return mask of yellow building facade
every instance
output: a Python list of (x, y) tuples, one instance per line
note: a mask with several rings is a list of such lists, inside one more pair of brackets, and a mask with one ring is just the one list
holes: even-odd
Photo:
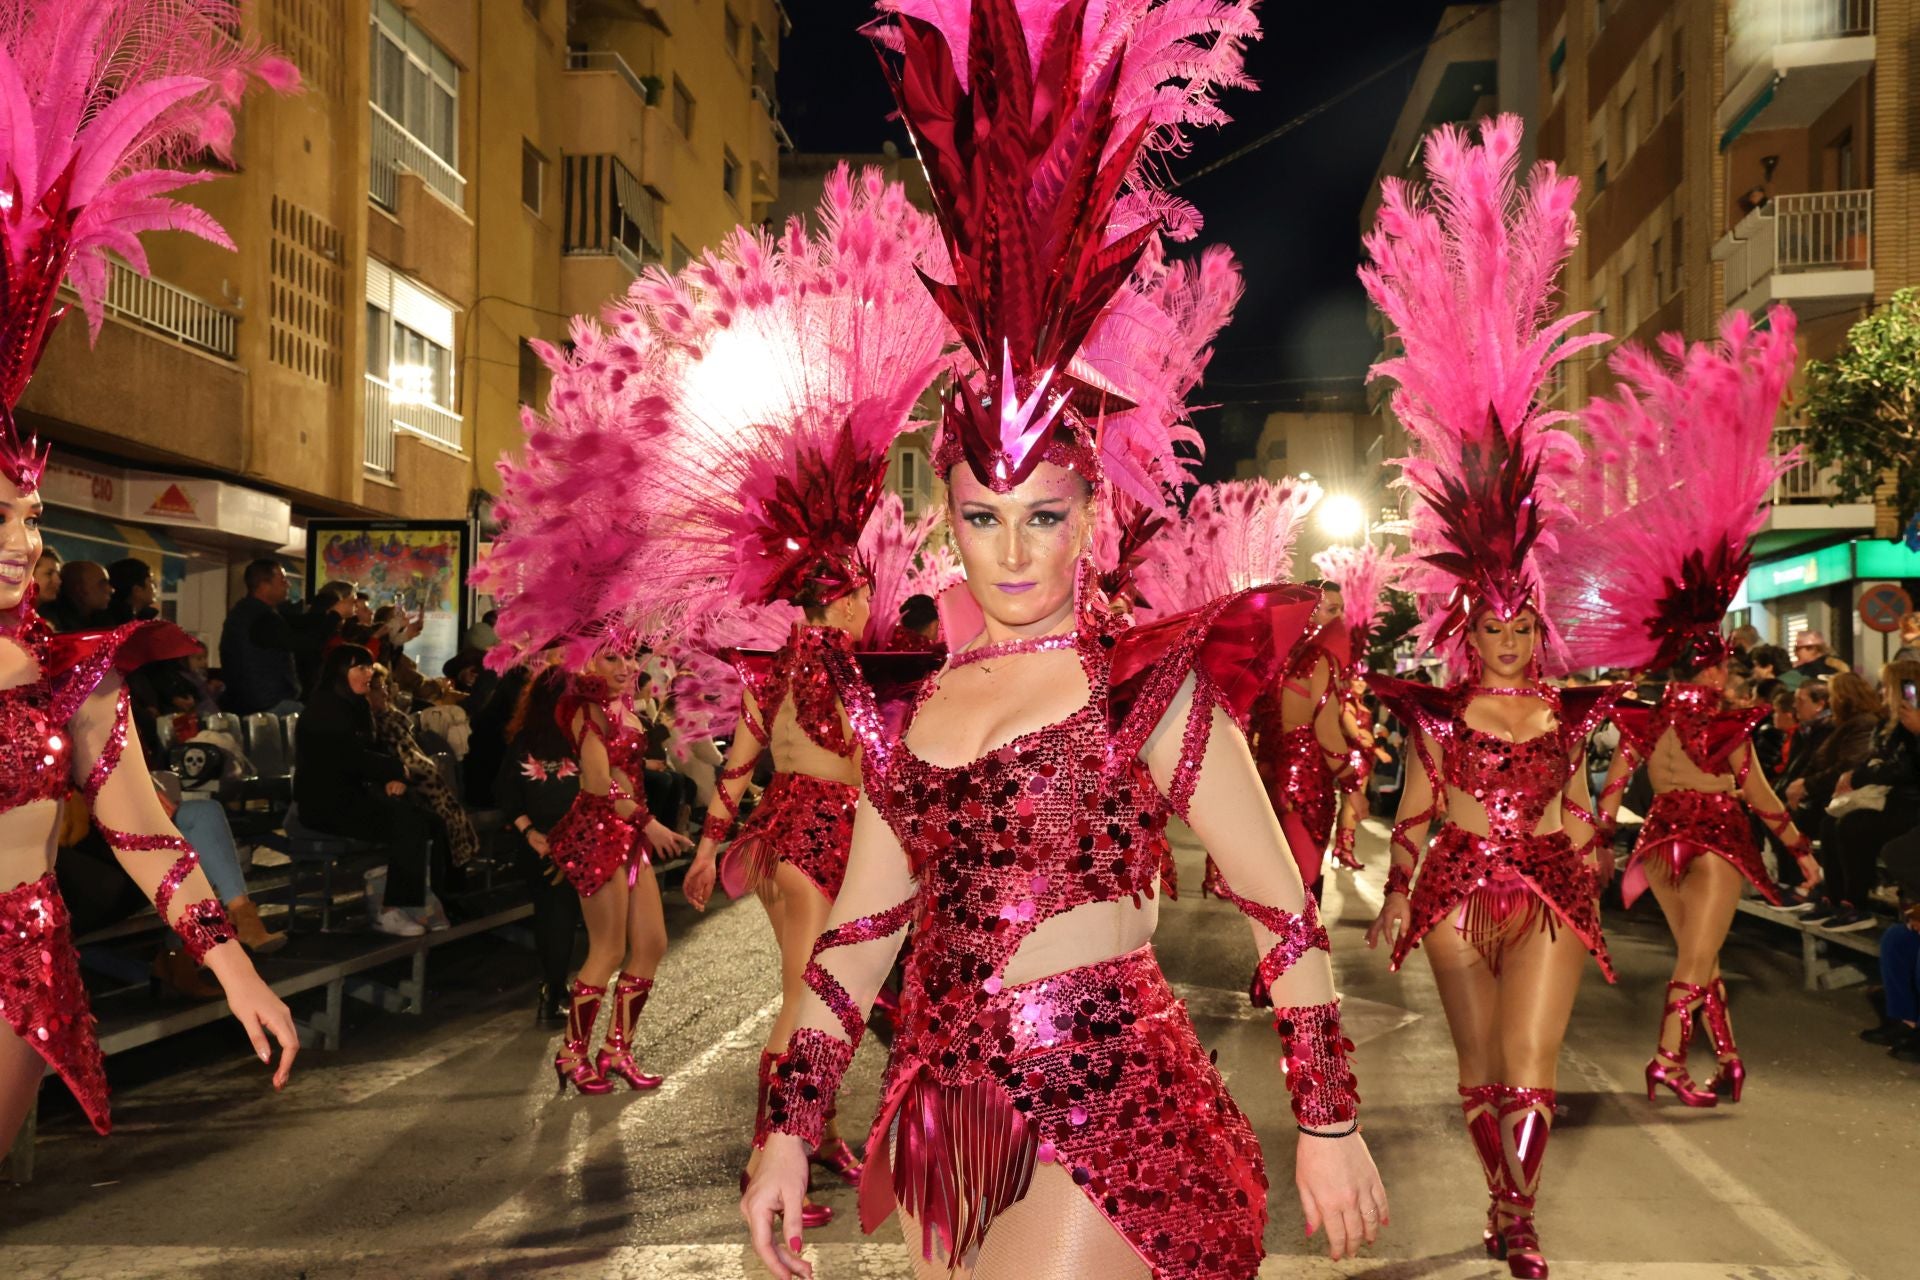
[[(518, 447), (520, 408), (544, 395), (545, 376), (527, 341), (564, 341), (571, 314), (596, 311), (650, 262), (678, 265), (741, 223), (761, 221), (777, 194), (783, 146), (774, 78), (788, 15), (774, 0), (251, 0), (243, 5), (243, 34), (277, 47), (301, 69), (305, 91), (287, 98), (250, 94), (240, 117), (233, 172), (193, 192), (233, 235), (235, 254), (178, 234), (149, 236), (152, 279), (115, 269), (107, 321), (91, 351), (79, 317), (62, 326), (21, 406), (27, 422), (60, 447), (47, 495), (54, 538), (70, 555), (161, 557), (175, 615), (205, 635), (234, 593), (238, 565), (278, 549), (295, 558), (307, 515), (466, 519), (483, 511), (499, 453)], [(164, 503), (135, 504), (162, 480), (178, 491)]]

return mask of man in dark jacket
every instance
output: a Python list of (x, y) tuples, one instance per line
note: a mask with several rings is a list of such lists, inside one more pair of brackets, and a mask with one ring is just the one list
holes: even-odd
[(56, 600), (41, 610), (42, 615), (57, 632), (103, 629), (113, 625), (107, 609), (114, 592), (105, 569), (97, 563), (89, 561), (71, 561), (62, 566), (60, 594)]
[(266, 711), (281, 715), (301, 711), (300, 684), (295, 663), (296, 635), (279, 609), (287, 600), (289, 589), (284, 569), (272, 558), (252, 561), (243, 572), (247, 594), (232, 607), (224, 623), (219, 645), (223, 679), (226, 685), (224, 708), (240, 716)]

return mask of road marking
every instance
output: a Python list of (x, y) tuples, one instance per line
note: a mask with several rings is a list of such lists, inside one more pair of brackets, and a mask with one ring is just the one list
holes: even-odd
[(615, 1124), (594, 1130), (591, 1137), (572, 1143), (564, 1160), (492, 1210), (473, 1227), (474, 1234), (510, 1236), (536, 1224), (551, 1228), (557, 1205), (577, 1204), (578, 1196), (552, 1194), (555, 1185), (575, 1184), (595, 1153), (611, 1145), (619, 1145), (632, 1128), (672, 1114), (672, 1101), (729, 1055), (742, 1054), (765, 1043), (765, 1030), (779, 1010), (783, 997), (778, 993), (686, 1064), (671, 1073), (664, 1084), (635, 1105), (624, 1108)]

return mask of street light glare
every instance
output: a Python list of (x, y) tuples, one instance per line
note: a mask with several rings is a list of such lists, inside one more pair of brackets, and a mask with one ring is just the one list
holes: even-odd
[(1364, 507), (1358, 499), (1345, 494), (1329, 494), (1321, 501), (1318, 508), (1318, 521), (1323, 534), (1338, 540), (1350, 539), (1363, 534), (1366, 522)]

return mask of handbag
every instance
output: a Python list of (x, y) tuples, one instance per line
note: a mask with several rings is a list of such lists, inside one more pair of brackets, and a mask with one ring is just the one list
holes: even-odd
[(1829, 802), (1826, 811), (1829, 815), (1837, 818), (1854, 811), (1883, 811), (1891, 789), (1887, 784), (1868, 784), (1837, 795)]

